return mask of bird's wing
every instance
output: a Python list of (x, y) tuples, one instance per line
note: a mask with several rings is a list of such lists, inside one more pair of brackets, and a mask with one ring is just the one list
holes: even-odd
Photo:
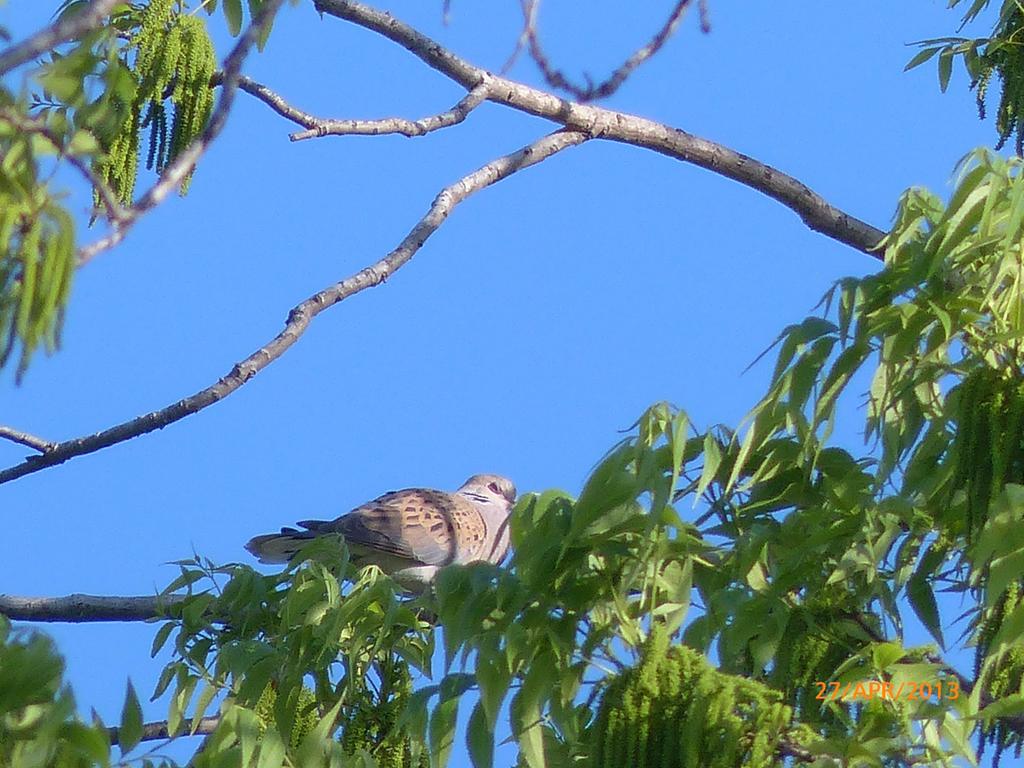
[(487, 530), (478, 511), (470, 501), (459, 496), (429, 489), (407, 489), (386, 494), (333, 521), (303, 521), (298, 524), (316, 533), (341, 533), (350, 545), (356, 545), (426, 565), (443, 565), (454, 562), (465, 562), (483, 548)]

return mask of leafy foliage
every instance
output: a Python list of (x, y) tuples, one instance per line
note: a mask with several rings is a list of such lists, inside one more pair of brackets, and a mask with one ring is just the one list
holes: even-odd
[[(954, 59), (960, 57), (970, 78), (970, 88), (975, 91), (980, 118), (985, 120), (987, 99), (994, 74), (998, 78), (1000, 93), (995, 123), (999, 138), (996, 148), (1001, 149), (1011, 136), (1015, 136), (1015, 149), (1018, 155), (1024, 154), (1024, 12), (1018, 0), (1003, 0), (997, 20), (991, 34), (985, 38), (947, 37), (925, 40), (917, 44), (923, 48), (907, 65), (908, 70), (938, 55), (938, 71), (940, 87), (943, 92), (948, 88)], [(975, 19), (989, 4), (990, 0), (973, 0), (963, 19), (964, 26)], [(963, 0), (951, 0), (950, 7), (959, 5)]]
[(49, 638), (39, 633), (13, 630), (4, 617), (0, 616), (0, 764), (14, 768), (76, 768), (108, 764), (110, 748), (105, 729), (84, 724), (76, 718), (74, 697), (63, 682), (64, 663)]
[(42, 345), (51, 352), (58, 347), (63, 317), (71, 287), (75, 262), (75, 228), (70, 214), (51, 194), (45, 183), (40, 181), (38, 154), (81, 151), (71, 141), (66, 147), (61, 139), (50, 140), (44, 132), (32, 133), (25, 130), (22, 123), (0, 113), (0, 242), (7, 246), (0, 253), (0, 367), (6, 364), (20, 344), (17, 378), (23, 375), (35, 351)]
[[(16, 378), (20, 380), (39, 347), (51, 352), (59, 346), (61, 328), (70, 293), (77, 246), (73, 210), (53, 186), (53, 169), (72, 162), (85, 174), (90, 166), (94, 216), (105, 215), (115, 227), (120, 223), (118, 207), (133, 204), (139, 161), (145, 151), (145, 166), (161, 174), (204, 129), (212, 112), (216, 56), (204, 21), (176, 0), (154, 0), (141, 6), (125, 3), (115, 7), (108, 24), (47, 55), (31, 73), (39, 91), (28, 97), (0, 84), (0, 364), (18, 357)], [(240, 31), (242, 15), (240, 0), (223, 3), (224, 14), (234, 35)], [(73, 15), (88, 6), (87, 0), (68, 0), (61, 5), (58, 17)], [(180, 192), (186, 194), (194, 168), (183, 175)], [(257, 43), (262, 50), (270, 30), (268, 22)], [(255, 14), (263, 3), (249, 0), (250, 13)], [(203, 5), (210, 14), (218, 4), (205, 1)], [(143, 146), (142, 135), (148, 134), (148, 147)]]
[[(658, 402), (642, 414), (630, 434), (598, 463), (577, 499), (555, 489), (521, 498), (510, 521), (514, 555), (507, 569), (484, 564), (443, 569), (432, 592), (411, 599), (375, 568), (354, 572), (341, 539), (314, 541), (283, 572), (267, 576), (241, 565), (218, 566), (199, 557), (179, 563), (181, 574), (165, 591), (169, 620), (156, 632), (153, 654), (171, 642), (172, 653), (152, 697), (166, 700), (169, 738), (196, 733), (204, 716), (214, 712), (218, 723), (191, 764), (199, 768), (230, 766), (445, 766), (455, 746), (459, 712), (468, 710), (465, 748), (478, 768), (493, 766), (498, 731), (511, 730), (523, 766), (643, 765), (774, 766), (788, 761), (824, 765), (945, 765), (989, 748), (1019, 756), (1024, 736), (1024, 614), (1020, 576), (1024, 566), (1024, 199), (1023, 162), (979, 150), (966, 157), (949, 202), (915, 188), (901, 198), (879, 274), (840, 281), (824, 296), (822, 312), (783, 330), (768, 391), (741, 426), (696, 430), (685, 412)], [(36, 347), (55, 346), (75, 260), (72, 220), (40, 172), (41, 158), (91, 163), (122, 206), (132, 204), (142, 132), (149, 131), (148, 164), (161, 172), (202, 129), (210, 115), (213, 53), (203, 22), (171, 0), (121, 7), (107, 27), (50, 56), (36, 76), (44, 94), (33, 101), (0, 92), (0, 244), (0, 361), (21, 344), (21, 372)], [(0, 758), (10, 765), (110, 765), (110, 732), (78, 721), (53, 645), (41, 634), (15, 633), (0, 619)], [(1021, 133), (1020, 5), (1006, 1), (991, 38), (930, 40), (911, 66), (938, 54), (941, 87), (947, 86), (954, 57), (962, 55), (982, 104), (994, 73), (1003, 85), (997, 125), (1002, 142)], [(970, 605), (961, 620), (966, 641), (976, 646), (974, 681), (963, 679), (942, 660), (953, 625), (935, 598), (940, 589), (960, 593)], [(117, 736), (123, 763), (150, 759), (136, 754), (145, 734), (139, 697), (129, 684)], [(865, 388), (864, 446), (833, 445), (833, 427)], [(927, 682), (928, 695), (857, 698), (857, 692), (884, 683), (897, 690)], [(907, 648), (903, 632), (909, 613), (929, 631), (935, 644)], [(219, 3), (233, 35), (242, 29), (242, 0)], [(979, 16), (988, 0), (972, 0), (964, 22)], [(965, 695), (936, 698), (933, 685)], [(848, 693), (822, 697), (826, 682)]]

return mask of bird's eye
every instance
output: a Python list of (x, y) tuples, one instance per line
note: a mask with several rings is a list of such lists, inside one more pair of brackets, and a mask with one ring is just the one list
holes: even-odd
[(501, 492), (496, 482), (492, 482), (487, 485), (487, 488), (496, 494), (501, 495)]

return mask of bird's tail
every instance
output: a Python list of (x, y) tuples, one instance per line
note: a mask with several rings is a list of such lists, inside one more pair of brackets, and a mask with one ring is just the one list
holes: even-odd
[(290, 528), (283, 528), (280, 533), (263, 535), (254, 537), (245, 545), (246, 549), (258, 559), (261, 563), (268, 564), (287, 563), (299, 550), (303, 546), (315, 537), (315, 533), (308, 531), (301, 531)]

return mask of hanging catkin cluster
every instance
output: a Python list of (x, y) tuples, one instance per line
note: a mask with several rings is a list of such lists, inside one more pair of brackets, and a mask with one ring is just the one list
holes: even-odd
[[(299, 692), (287, 745), (292, 749), (296, 749), (304, 737), (316, 727), (319, 719), (319, 714), (314, 693), (304, 686)], [(274, 711), (277, 700), (277, 689), (272, 681), (264, 689), (256, 705), (255, 709), (262, 733), (269, 727), (274, 729), (276, 720)]]
[[(995, 605), (979, 624), (975, 660), (975, 679), (992, 700), (1002, 700), (1015, 695), (1024, 695), (1024, 648), (1016, 646), (1007, 650), (997, 664), (991, 666), (982, 673), (983, 663), (990, 650), (991, 642), (1009, 614), (1024, 601), (1021, 582), (1012, 582)], [(1006, 750), (1012, 749), (1015, 757), (1020, 759), (1024, 745), (1024, 739), (1019, 731), (1011, 729), (1004, 720), (995, 719), (990, 721), (982, 721), (979, 731), (978, 758), (982, 757), (986, 744), (995, 745), (994, 765), (998, 768), (1000, 758)]]
[(417, 761), (413, 761), (409, 738), (395, 731), (395, 725), (409, 698), (412, 688), (407, 666), (403, 663), (388, 664), (389, 671), (388, 687), (390, 694), (385, 701), (364, 702), (350, 711), (342, 727), (341, 745), (347, 754), (352, 755), (363, 749), (372, 756), (379, 768), (430, 768), (429, 756), (426, 750), (422, 750)]
[(719, 672), (697, 651), (681, 646), (670, 646), (664, 630), (653, 632), (640, 664), (616, 677), (604, 693), (594, 725), (590, 766), (597, 768), (767, 768), (783, 764), (777, 753), (781, 740), (787, 738), (793, 711), (782, 703), (782, 694), (757, 682)]
[(0, 255), (0, 369), (4, 365), (14, 350), (17, 339), (21, 341), (21, 353), (17, 373), (18, 379), (23, 374), (34, 351), (42, 344), (51, 352), (59, 345), (59, 334), (75, 268), (74, 228), (73, 221), (65, 208), (46, 199), (28, 205), (5, 195), (0, 195), (0, 242), (6, 246), (6, 252)]
[(995, 125), (999, 135), (998, 149), (1002, 148), (1011, 135), (1016, 134), (1015, 147), (1017, 155), (1024, 155), (1024, 81), (1024, 51), (1018, 39), (1024, 27), (1024, 16), (1018, 3), (1007, 8), (1005, 17), (994, 32), (993, 38), (978, 59), (979, 73), (971, 85), (975, 88), (979, 115), (984, 120), (986, 113), (986, 99), (993, 74), (998, 74), (1002, 87)]
[(987, 520), (990, 503), (1002, 490), (1006, 484), (1024, 482), (1024, 380), (1014, 374), (983, 366), (969, 374), (957, 388), (959, 421), (953, 447), (955, 468), (951, 483), (951, 494), (964, 491), (967, 515), (966, 532), (969, 541), (973, 541)]
[[(104, 141), (105, 157), (98, 162), (97, 170), (126, 206), (133, 200), (140, 149), (140, 133), (147, 130), (149, 140), (146, 167), (161, 172), (204, 130), (212, 111), (213, 97), (211, 78), (216, 67), (215, 52), (204, 23), (198, 16), (173, 12), (174, 0), (152, 0), (142, 12), (138, 30), (129, 44), (126, 55), (135, 54), (132, 70), (137, 84), (134, 98), (118, 131)], [(191, 176), (190, 172), (182, 184), (182, 194), (186, 192)]]
[(810, 600), (793, 613), (786, 628), (786, 640), (780, 646), (770, 681), (773, 686), (783, 692), (786, 700), (793, 704), (800, 721), (820, 725), (826, 734), (833, 730), (845, 734), (849, 724), (841, 713), (820, 699), (820, 682), (833, 680), (839, 667), (855, 655), (858, 649), (850, 646), (849, 633), (843, 630), (845, 596), (831, 596), (822, 595)]

